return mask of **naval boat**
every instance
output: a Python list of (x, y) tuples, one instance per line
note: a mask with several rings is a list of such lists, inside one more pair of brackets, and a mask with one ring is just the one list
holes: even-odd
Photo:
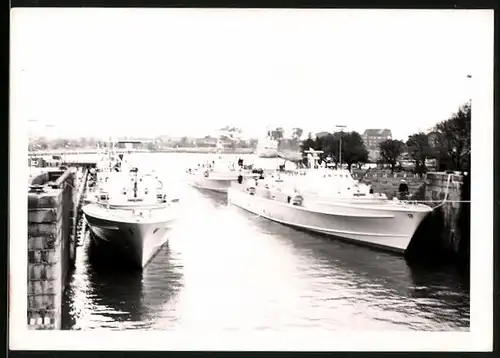
[(209, 190), (217, 192), (226, 193), (232, 182), (237, 182), (249, 178), (254, 178), (260, 175), (257, 173), (253, 173), (250, 169), (246, 169), (243, 165), (241, 159), (237, 162), (227, 159), (222, 156), (218, 156), (203, 163), (198, 164), (199, 167), (187, 169), (187, 175), (188, 183), (192, 186), (201, 189)]
[(120, 155), (117, 149), (122, 145), (126, 145), (129, 143), (136, 143), (136, 141), (119, 141), (115, 142), (110, 140), (108, 144), (102, 147), (100, 146), (97, 147), (97, 159), (95, 167), (89, 170), (89, 177), (87, 185), (88, 185), (89, 189), (84, 199), (84, 203), (95, 202), (97, 197), (94, 192), (98, 190), (99, 187), (106, 184), (110, 178), (110, 174), (117, 172), (124, 172), (134, 164), (129, 162), (129, 158), (122, 153)]
[(272, 137), (269, 130), (267, 134), (264, 138), (259, 139), (255, 153), (259, 158), (277, 158), (278, 152), (279, 142)]
[(203, 162), (198, 164), (196, 167), (187, 169), (187, 181), (189, 185), (201, 189), (224, 193), (226, 193), (232, 182), (242, 182), (244, 179), (258, 177), (259, 173), (254, 173), (249, 167), (244, 165), (244, 160), (240, 158), (237, 160), (225, 156), (222, 152), (222, 146), (219, 140), (215, 152)]
[(368, 185), (357, 183), (347, 171), (322, 168), (318, 165), (318, 157), (314, 156), (308, 160), (309, 167), (304, 171), (291, 174), (276, 173), (262, 180), (254, 179), (232, 184), (228, 191), (228, 203), (273, 221), (291, 226), (348, 240), (354, 242), (398, 252), (405, 252), (415, 232), (422, 221), (432, 210), (431, 206), (397, 200), (389, 200), (385, 195), (374, 193)]
[(125, 161), (112, 161), (108, 161), (109, 167), (100, 166), (98, 173), (98, 182), (88, 194), (87, 202), (82, 209), (87, 224), (93, 235), (93, 244), (98, 248), (113, 250), (115, 255), (118, 251), (123, 258), (141, 268), (145, 267), (155, 255), (168, 240), (168, 234), (177, 218), (179, 199), (169, 194), (164, 190), (162, 181), (152, 173), (147, 172), (141, 173), (137, 167), (127, 166)]

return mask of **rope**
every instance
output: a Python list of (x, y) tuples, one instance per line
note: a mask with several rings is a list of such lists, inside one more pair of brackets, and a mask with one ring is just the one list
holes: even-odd
[(407, 203), (434, 203), (438, 202), (441, 203), (436, 206), (432, 207), (432, 210), (435, 210), (442, 206), (447, 202), (452, 203), (469, 203), (472, 201), (470, 200), (448, 200), (449, 190), (451, 179), (453, 175), (454, 174), (448, 174), (447, 183), (447, 185), (445, 191), (445, 195), (443, 200), (406, 200), (402, 202)]
[(433, 211), (439, 208), (440, 207), (442, 207), (446, 202), (447, 201), (442, 201), (441, 203), (434, 207), (432, 207), (432, 209)]
[(444, 202), (453, 203), (469, 203), (472, 201), (470, 200), (401, 200), (402, 202), (409, 203), (446, 203)]
[(442, 202), (436, 206), (432, 208), (433, 211), (444, 205), (447, 201), (448, 200), (449, 188), (451, 177), (451, 176), (449, 173), (447, 180), (447, 185), (445, 190), (445, 194), (444, 198)]
[(68, 186), (74, 189), (78, 189), (78, 188), (72, 185), (66, 181), (65, 183), (64, 181), (65, 186)]

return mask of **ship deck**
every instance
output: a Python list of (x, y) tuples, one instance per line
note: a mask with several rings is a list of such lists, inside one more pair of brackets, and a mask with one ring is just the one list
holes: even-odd
[(135, 222), (150, 223), (166, 221), (170, 217), (174, 217), (176, 209), (172, 205), (142, 206), (107, 206), (102, 204), (92, 203), (87, 205), (82, 209), (86, 215), (92, 216), (100, 219), (113, 221), (126, 222)]

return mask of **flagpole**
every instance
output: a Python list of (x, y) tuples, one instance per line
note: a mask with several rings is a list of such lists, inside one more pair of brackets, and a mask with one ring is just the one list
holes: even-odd
[[(471, 87), (467, 86), (468, 88), (469, 104), (470, 107), (472, 107), (472, 97), (470, 92), (470, 88)], [(467, 76), (466, 76), (468, 80), (471, 80), (472, 79), (472, 75), (471, 74), (467, 74)], [(468, 81), (469, 83), (471, 82), (469, 81)]]

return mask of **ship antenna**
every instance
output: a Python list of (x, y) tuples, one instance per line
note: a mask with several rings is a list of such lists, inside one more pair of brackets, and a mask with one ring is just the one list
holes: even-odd
[(133, 191), (134, 189), (134, 198), (137, 198), (138, 185), (137, 180), (137, 173), (135, 173), (135, 177), (134, 186)]

